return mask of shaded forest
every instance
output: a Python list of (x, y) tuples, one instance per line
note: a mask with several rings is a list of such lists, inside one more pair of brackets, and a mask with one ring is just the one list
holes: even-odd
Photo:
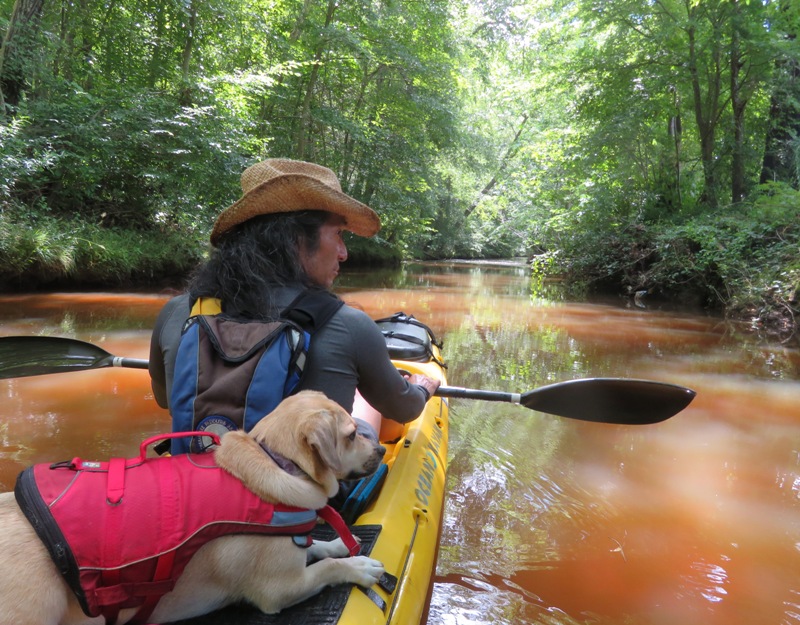
[(377, 209), (385, 226), (375, 240), (351, 242), (351, 256), (355, 262), (395, 262), (410, 258), (483, 258), (521, 256), (530, 260), (535, 280), (556, 275), (577, 289), (687, 299), (742, 316), (791, 336), (796, 331), (800, 277), (800, 7), (785, 0), (360, 0), (0, 0), (0, 282), (11, 289), (159, 284), (185, 274), (206, 252), (207, 234), (217, 213), (239, 196), (240, 171), (262, 157), (281, 156), (316, 161), (336, 170), (346, 191)]

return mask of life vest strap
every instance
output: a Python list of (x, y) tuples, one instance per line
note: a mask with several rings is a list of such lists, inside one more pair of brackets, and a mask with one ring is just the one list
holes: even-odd
[(175, 557), (175, 551), (171, 551), (161, 555), (158, 559), (155, 572), (151, 584), (168, 583), (169, 587), (166, 586), (158, 587), (167, 589), (163, 592), (153, 593), (146, 597), (144, 602), (129, 623), (129, 625), (137, 625), (147, 621), (156, 607), (163, 594), (172, 590), (177, 580), (171, 579)]
[(108, 476), (106, 498), (109, 505), (116, 505), (120, 503), (124, 495), (126, 460), (123, 458), (116, 457), (110, 459), (108, 465)]
[(117, 619), (121, 606), (132, 597), (144, 597), (145, 601), (136, 614), (127, 624), (134, 625), (144, 623), (150, 615), (161, 597), (173, 590), (176, 582), (172, 579), (159, 581), (145, 582), (124, 582), (114, 586), (97, 588), (95, 592), (95, 598), (102, 614), (106, 619), (107, 623), (114, 623)]
[(215, 315), (222, 312), (222, 304), (219, 298), (201, 297), (194, 302), (189, 316), (206, 315)]
[(330, 525), (335, 530), (342, 540), (347, 548), (351, 556), (357, 555), (360, 551), (360, 546), (341, 516), (336, 510), (327, 504), (325, 507), (317, 511), (317, 514)]

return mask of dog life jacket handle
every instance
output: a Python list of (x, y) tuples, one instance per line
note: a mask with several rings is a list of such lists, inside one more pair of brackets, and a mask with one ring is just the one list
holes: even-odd
[[(111, 505), (118, 505), (123, 499), (125, 487), (125, 471), (130, 463), (123, 458), (110, 458), (108, 465), (108, 478), (106, 495), (107, 503)], [(140, 456), (137, 462), (142, 462), (146, 460), (147, 447), (152, 444), (163, 439), (168, 439), (189, 436), (206, 436), (212, 438), (214, 444), (220, 445), (220, 437), (216, 433), (206, 432), (176, 432), (156, 435), (143, 441), (140, 445)], [(57, 465), (64, 466), (77, 470), (85, 468), (84, 461), (79, 458), (74, 458), (70, 463), (56, 463), (50, 467), (54, 469)], [(93, 465), (97, 463), (92, 462), (85, 465)]]
[(140, 460), (145, 460), (147, 447), (156, 442), (165, 439), (200, 436), (212, 438), (213, 444), (218, 445), (220, 444), (220, 438), (218, 434), (206, 431), (181, 431), (183, 432), (162, 433), (146, 439), (140, 445)]
[(348, 549), (350, 556), (355, 556), (359, 554), (360, 550), (360, 546), (341, 516), (336, 510), (327, 504), (325, 507), (317, 511), (317, 514), (330, 525), (335, 530), (342, 540), (345, 545)]

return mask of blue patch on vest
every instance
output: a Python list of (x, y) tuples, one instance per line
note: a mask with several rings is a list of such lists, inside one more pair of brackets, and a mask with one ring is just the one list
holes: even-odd
[[(227, 432), (234, 431), (238, 429), (236, 425), (232, 420), (220, 415), (213, 415), (202, 420), (194, 429), (203, 432), (207, 431), (222, 436)], [(191, 453), (203, 453), (209, 451), (215, 446), (211, 437), (203, 437), (197, 436), (191, 438), (190, 449)]]
[[(244, 427), (245, 431), (250, 431), (256, 423), (274, 409), (282, 399), (292, 393), (300, 381), (301, 373), (294, 367), (292, 362), (295, 349), (289, 343), (288, 335), (284, 335), (277, 338), (262, 357), (256, 368), (252, 383), (248, 389), (247, 396), (245, 402)], [(303, 342), (303, 354), (307, 353), (310, 343), (310, 335), (304, 331), (300, 338)], [(285, 384), (281, 386), (278, 381), (285, 375)]]

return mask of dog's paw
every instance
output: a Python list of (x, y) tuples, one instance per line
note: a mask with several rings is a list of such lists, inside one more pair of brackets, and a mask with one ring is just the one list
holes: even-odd
[(368, 588), (372, 586), (378, 582), (385, 571), (383, 564), (378, 561), (366, 556), (356, 556), (344, 561), (348, 563), (352, 569), (353, 575), (351, 582), (363, 587)]

